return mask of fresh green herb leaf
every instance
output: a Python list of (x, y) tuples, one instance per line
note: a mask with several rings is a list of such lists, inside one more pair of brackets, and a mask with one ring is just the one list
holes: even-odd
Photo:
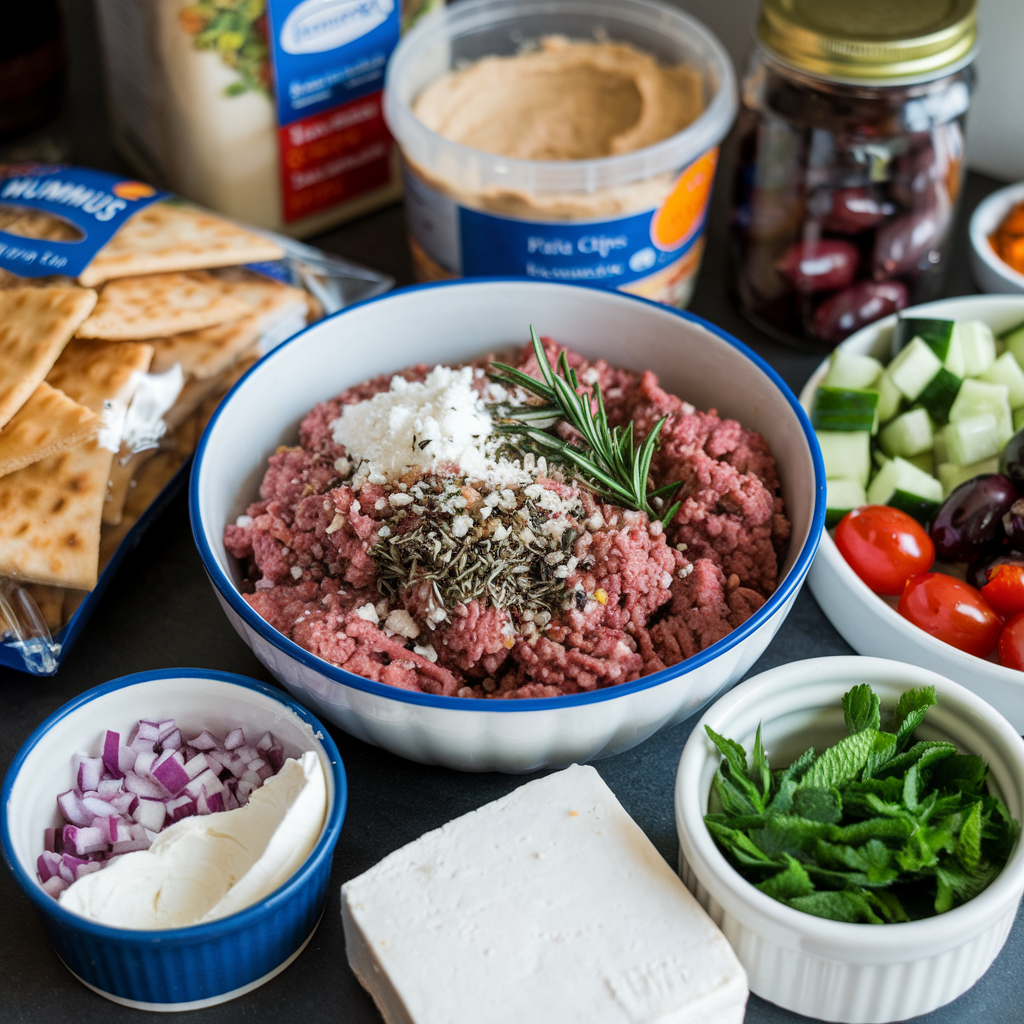
[(866, 763), (875, 741), (875, 730), (869, 728), (846, 737), (822, 753), (810, 770), (801, 780), (801, 788), (806, 787), (831, 788), (856, 779)]
[(799, 861), (785, 853), (786, 866), (784, 870), (757, 884), (758, 889), (777, 900), (784, 902), (796, 898), (814, 893), (814, 886), (805, 869)]
[(818, 756), (809, 748), (785, 769), (771, 773), (759, 728), (750, 765), (741, 745), (708, 729), (708, 734), (724, 757), (715, 780), (715, 795), (722, 812), (706, 816), (707, 826), (738, 871), (767, 894), (801, 911), (836, 920), (876, 924), (917, 919), (951, 909), (978, 894), (998, 873), (1015, 847), (1021, 829), (1001, 800), (984, 789), (987, 768), (978, 756), (959, 754), (951, 742), (915, 741), (914, 731), (936, 698), (928, 687), (903, 694), (893, 715), (893, 731), (882, 731), (879, 702), (868, 686), (855, 686), (843, 698), (844, 717), (850, 734)]
[(820, 917), (843, 922), (881, 924), (885, 922), (876, 912), (863, 893), (843, 890), (818, 892), (788, 900), (788, 905), (798, 910)]
[[(593, 384), (594, 412), (590, 396), (581, 392), (576, 373), (569, 366), (564, 349), (557, 360), (557, 371), (551, 365), (539, 336), (531, 324), (531, 340), (542, 381), (499, 361), (492, 364), (491, 379), (500, 384), (525, 390), (542, 399), (541, 408), (497, 406), (498, 431), (518, 436), (521, 443), (546, 455), (570, 462), (588, 485), (608, 500), (643, 512), (667, 526), (678, 512), (679, 501), (665, 508), (662, 496), (678, 491), (681, 483), (667, 484), (653, 490), (647, 490), (651, 463), (666, 416), (658, 421), (641, 444), (635, 448), (632, 422), (624, 428), (609, 426), (600, 384)], [(549, 419), (552, 414), (572, 426), (579, 434), (583, 444), (564, 440), (530, 425), (539, 418)]]
[(839, 792), (835, 789), (826, 789), (810, 787), (805, 787), (797, 790), (794, 796), (792, 810), (795, 815), (808, 820), (829, 824), (836, 824), (842, 819), (842, 802)]
[(880, 702), (878, 696), (874, 694), (868, 684), (859, 684), (846, 693), (842, 699), (845, 723), (850, 734), (856, 734), (867, 729), (876, 730), (880, 729)]

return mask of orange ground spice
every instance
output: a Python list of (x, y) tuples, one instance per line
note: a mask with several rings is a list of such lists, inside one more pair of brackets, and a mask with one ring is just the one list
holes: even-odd
[(991, 235), (989, 241), (997, 255), (1017, 272), (1024, 274), (1024, 200), (1014, 207), (1001, 223), (995, 233)]

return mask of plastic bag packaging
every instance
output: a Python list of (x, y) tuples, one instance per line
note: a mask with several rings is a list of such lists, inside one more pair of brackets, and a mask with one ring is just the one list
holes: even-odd
[[(27, 573), (17, 577), (0, 573), (0, 665), (37, 675), (54, 674), (122, 561), (184, 483), (192, 451), (220, 399), (258, 358), (312, 322), (392, 287), (391, 278), (286, 237), (261, 232), (283, 251), (281, 259), (199, 272), (205, 279), (282, 293), (273, 313), (258, 319), (256, 336), (243, 338), (244, 349), (227, 361), (216, 347), (225, 339), (210, 327), (209, 346), (200, 352), (219, 356), (216, 365), (177, 357), (176, 342), (186, 355), (205, 334), (201, 331), (150, 340), (100, 344), (72, 337), (46, 378), (55, 388), (92, 407), (101, 420), (95, 443), (112, 455), (102, 516), (96, 584), (87, 590), (44, 583)], [(119, 344), (127, 350), (154, 350), (142, 371), (133, 370), (126, 381), (112, 373), (108, 390), (75, 389), (84, 380), (106, 379), (87, 363), (94, 353), (117, 350)], [(2, 262), (4, 243), (13, 235), (0, 222), (0, 288), (32, 285), (78, 287), (71, 276), (17, 276)], [(0, 175), (0, 208), (9, 201), (29, 202), (22, 197), (4, 197), (4, 179)], [(49, 194), (59, 199), (76, 193), (53, 188)], [(88, 220), (76, 209), (67, 214), (85, 224)], [(76, 169), (65, 169), (59, 179), (73, 179)], [(0, 486), (18, 478), (13, 473), (0, 477)], [(21, 251), (30, 248), (24, 237), (16, 240)], [(34, 207), (33, 214), (48, 208), (42, 199)], [(39, 171), (41, 182), (52, 171)], [(59, 244), (47, 243), (59, 254)]]

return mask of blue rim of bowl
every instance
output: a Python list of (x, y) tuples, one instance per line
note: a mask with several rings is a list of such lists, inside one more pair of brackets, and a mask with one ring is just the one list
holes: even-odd
[[(139, 672), (118, 678), (84, 692), (53, 712), (25, 740), (8, 768), (0, 795), (0, 845), (9, 868), (31, 901), (43, 912), (56, 918), (63, 925), (88, 934), (101, 941), (166, 946), (191, 945), (202, 941), (221, 938), (241, 930), (272, 913), (289, 900), (326, 858), (330, 861), (341, 829), (347, 804), (347, 779), (339, 750), (324, 725), (305, 708), (271, 685), (236, 673), (190, 668), (179, 668)], [(66, 910), (42, 889), (37, 880), (24, 871), (14, 853), (7, 813), (13, 787), (27, 757), (53, 725), (99, 697), (133, 685), (168, 678), (195, 678), (217, 680), (258, 692), (288, 708), (312, 729), (331, 762), (335, 786), (334, 804), (313, 850), (293, 875), (271, 894), (253, 905), (221, 919), (181, 928), (158, 930), (124, 929), (101, 924)]]
[(691, 672), (731, 649), (756, 631), (799, 589), (809, 568), (825, 526), (825, 475), (822, 457), (813, 428), (795, 394), (772, 367), (745, 344), (717, 326), (692, 313), (632, 294), (608, 290), (623, 300), (641, 303), (707, 329), (756, 365), (783, 395), (800, 424), (813, 461), (816, 489), (809, 536), (784, 581), (757, 612), (722, 639), (676, 665), (632, 681), (581, 694), (506, 700), (469, 700), (465, 698), (419, 693), (362, 678), (319, 658), (276, 630), (244, 601), (241, 594), (220, 567), (204, 535), (199, 507), (199, 484), (207, 443), (219, 418), (248, 377), (310, 331), (362, 307), (420, 291), (441, 288), (467, 288), (504, 283), (529, 284), (594, 293), (591, 286), (565, 282), (537, 282), (527, 278), (503, 276), (451, 280), (408, 286), (363, 300), (305, 328), (267, 353), (232, 387), (213, 414), (196, 449), (189, 483), (189, 511), (194, 540), (209, 578), (234, 612), (264, 640), (297, 662), (339, 684), (374, 695), (416, 705), (466, 712), (523, 712), (572, 707), (601, 702), (645, 690)]

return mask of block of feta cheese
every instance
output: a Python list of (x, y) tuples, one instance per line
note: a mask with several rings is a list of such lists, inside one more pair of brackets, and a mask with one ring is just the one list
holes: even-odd
[(745, 973), (728, 942), (592, 767), (574, 766), (539, 780), (419, 838), (342, 887), (342, 909), (348, 961), (389, 1024), (732, 1024), (743, 1022), (748, 991)]

